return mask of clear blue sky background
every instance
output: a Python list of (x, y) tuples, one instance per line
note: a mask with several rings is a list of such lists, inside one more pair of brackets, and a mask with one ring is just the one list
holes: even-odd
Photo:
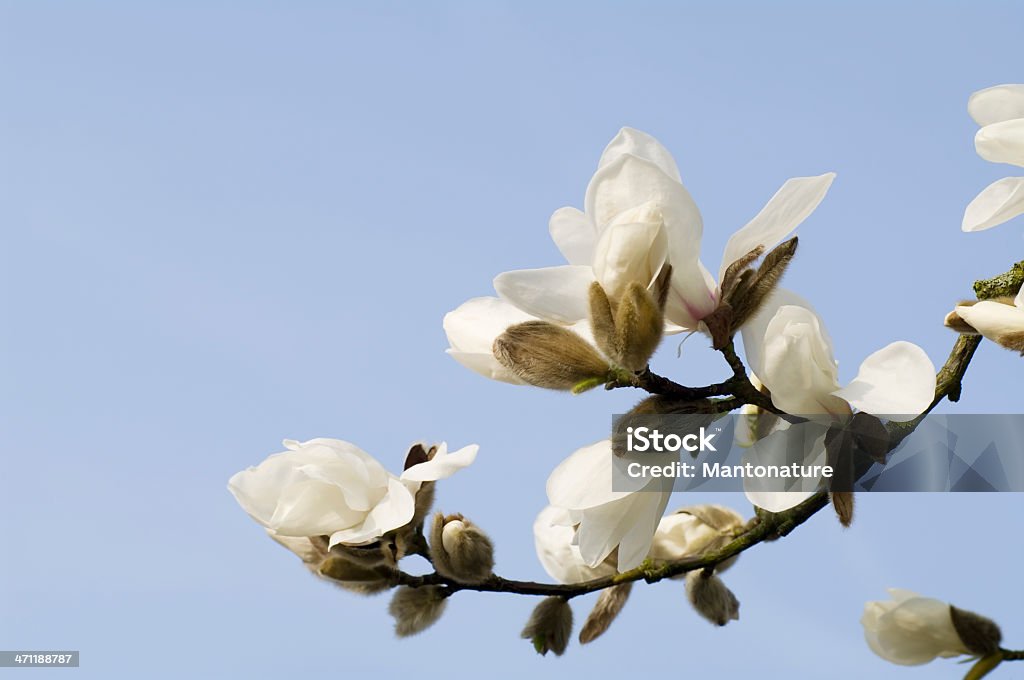
[[(357, 443), (397, 470), (408, 443), (420, 439), (481, 444), (479, 461), (440, 488), (440, 508), (466, 513), (493, 534), (502, 575), (542, 579), (530, 532), (549, 471), (571, 451), (604, 435), (609, 417), (638, 396), (621, 391), (575, 397), (489, 382), (446, 358), (441, 316), (471, 296), (490, 294), (490, 279), (503, 270), (560, 263), (546, 230), (547, 216), (561, 205), (578, 205), (603, 146), (623, 124), (652, 132), (673, 152), (706, 220), (705, 261), (715, 270), (724, 242), (791, 176), (838, 172), (831, 194), (802, 229), (801, 250), (786, 283), (815, 301), (833, 333), (844, 378), (852, 378), (862, 357), (897, 338), (918, 342), (941, 364), (953, 340), (940, 319), (976, 278), (997, 273), (1024, 256), (1024, 221), (969, 236), (958, 231), (963, 208), (980, 189), (1014, 169), (985, 163), (974, 154), (966, 97), (981, 86), (1022, 80), (1020, 3), (736, 4), (628, 3), (1, 3), (0, 8), (0, 285), (3, 292), (0, 493), (0, 648), (73, 648), (83, 652), (79, 671), (34, 671), (32, 677), (333, 677), (370, 671), (380, 677), (596, 677), (637, 673), (692, 677), (962, 677), (965, 667), (942, 661), (920, 670), (892, 667), (869, 653), (858, 622), (863, 604), (895, 585), (953, 601), (1001, 621), (1008, 644), (1024, 648), (1019, 533), (1021, 495), (861, 496), (852, 530), (823, 513), (786, 540), (746, 553), (726, 578), (742, 602), (742, 621), (717, 630), (691, 612), (678, 582), (640, 588), (608, 635), (559, 659), (538, 657), (518, 635), (534, 601), (506, 595), (459, 594), (438, 626), (412, 640), (394, 640), (385, 598), (361, 599), (314, 580), (237, 507), (224, 485), (231, 474), (280, 449), (281, 438), (340, 437)], [(1010, 353), (985, 344), (972, 367), (959, 412), (1018, 412), (1023, 363)], [(727, 368), (694, 337), (679, 360), (669, 348), (655, 361), (658, 369), (692, 385), (722, 378)], [(713, 498), (750, 512), (741, 495)]]

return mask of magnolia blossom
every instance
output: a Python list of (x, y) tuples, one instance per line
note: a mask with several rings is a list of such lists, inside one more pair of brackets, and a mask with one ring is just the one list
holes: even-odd
[(868, 646), (879, 656), (893, 663), (904, 665), (920, 665), (931, 661), (938, 657), (948, 658), (971, 653), (961, 639), (954, 625), (950, 604), (935, 599), (922, 597), (910, 591), (889, 588), (892, 601), (867, 601), (861, 621)]
[[(684, 329), (698, 329), (700, 320), (712, 312), (718, 304), (719, 292), (714, 278), (699, 259), (703, 225), (700, 212), (681, 181), (680, 172), (668, 151), (650, 135), (624, 127), (605, 149), (586, 191), (583, 211), (569, 207), (558, 209), (550, 219), (550, 234), (569, 265), (505, 272), (493, 281), (499, 295), (523, 311), (541, 319), (570, 324), (588, 318), (587, 292), (591, 282), (599, 281), (613, 302), (632, 281), (650, 287), (667, 262), (674, 268), (666, 310), (666, 321)], [(789, 179), (748, 224), (733, 235), (726, 246), (719, 272), (719, 279), (730, 264), (759, 246), (769, 248), (789, 235), (819, 205), (835, 176), (831, 172), (820, 176)]]
[[(987, 88), (974, 93), (969, 99), (968, 110), (971, 116), (981, 127), (975, 137), (976, 152), (984, 159), (993, 162), (1024, 166), (1024, 84), (1008, 84)], [(966, 209), (961, 229), (966, 232), (981, 231), (998, 225), (1024, 213), (1024, 177), (1007, 177), (993, 183), (979, 193)]]
[(773, 404), (786, 413), (803, 416), (823, 415), (834, 418), (846, 418), (855, 409), (896, 421), (912, 420), (930, 405), (934, 397), (936, 382), (934, 366), (923, 349), (907, 341), (897, 341), (873, 353), (861, 363), (857, 376), (845, 386), (840, 385), (832, 341), (822, 321), (808, 301), (787, 290), (777, 289), (762, 308), (741, 330), (747, 361), (754, 374), (770, 392)]
[[(596, 570), (617, 547), (616, 565), (620, 572), (639, 566), (650, 550), (654, 533), (671, 493), (671, 481), (664, 478), (637, 479), (616, 479), (614, 485), (621, 490), (613, 490), (613, 464), (614, 456), (610, 438), (578, 450), (556, 467), (547, 481), (547, 492), (550, 504), (565, 511), (562, 517), (566, 526), (577, 526), (571, 542), (578, 550), (584, 565)], [(652, 465), (666, 464), (679, 457), (675, 454), (652, 455), (649, 460)]]
[[(683, 508), (661, 518), (653, 535), (647, 558), (658, 561), (674, 561), (688, 556), (699, 555), (743, 523), (742, 517), (731, 509), (717, 505), (704, 505)], [(533, 529), (538, 558), (549, 575), (561, 583), (578, 583), (614, 574), (616, 570), (615, 559), (611, 556), (595, 566), (591, 566), (583, 559), (578, 544), (574, 542), (576, 532), (569, 510), (548, 505), (536, 518)], [(720, 572), (730, 567), (733, 561), (727, 561), (716, 568)]]
[(1013, 306), (993, 301), (981, 301), (969, 306), (956, 306), (956, 314), (985, 337), (1004, 346), (1020, 350), (1024, 353), (1024, 292), (1024, 286), (1016, 295)]
[(405, 526), (413, 518), (416, 495), (421, 483), (446, 478), (472, 463), (479, 447), (471, 445), (449, 454), (445, 443), (440, 444), (432, 459), (410, 467), (399, 477), (390, 473), (375, 459), (353, 444), (341, 440), (320, 438), (302, 442), (285, 440), (286, 451), (272, 455), (257, 466), (237, 473), (229, 481), (228, 488), (245, 511), (255, 520), (278, 536), (290, 537), (329, 536), (329, 547), (339, 544), (360, 545), (374, 541), (387, 532)]

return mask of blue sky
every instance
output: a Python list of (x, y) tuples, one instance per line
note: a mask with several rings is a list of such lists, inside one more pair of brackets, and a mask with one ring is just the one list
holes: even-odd
[[(672, 151), (705, 218), (705, 259), (714, 270), (724, 243), (791, 176), (838, 172), (829, 196), (801, 229), (801, 248), (785, 284), (811, 298), (828, 325), (847, 381), (866, 355), (898, 338), (917, 342), (941, 365), (954, 339), (940, 319), (976, 278), (1001, 272), (1024, 255), (1024, 222), (969, 236), (958, 231), (963, 209), (980, 188), (1013, 171), (977, 158), (965, 100), (976, 88), (1021, 80), (1020, 36), (1024, 7), (1015, 3), (732, 3), (228, 3), (0, 2), (0, 279), (5, 322), (0, 338), (0, 414), (6, 435), (0, 477), (0, 649), (81, 649), (79, 671), (37, 671), (43, 677), (326, 676), (346, 672), (443, 672), (450, 678), (604, 676), (613, 665), (627, 672), (785, 677), (961, 677), (965, 669), (950, 662), (903, 670), (875, 658), (861, 640), (860, 607), (892, 585), (917, 590), (996, 618), (1009, 645), (1024, 646), (1019, 545), (1009, 540), (1024, 507), (1020, 495), (863, 495), (849, 531), (824, 512), (785, 540), (745, 553), (725, 579), (742, 601), (741, 621), (717, 630), (691, 612), (678, 582), (640, 588), (608, 635), (559, 659), (539, 657), (517, 636), (533, 602), (506, 595), (459, 594), (438, 626), (413, 640), (395, 641), (383, 598), (363, 600), (315, 581), (239, 509), (224, 487), (228, 476), (280, 449), (281, 438), (339, 437), (355, 442), (397, 471), (408, 444), (419, 439), (481, 444), (478, 462), (441, 486), (439, 508), (465, 513), (493, 535), (503, 576), (542, 579), (530, 532), (549, 471), (574, 449), (604, 436), (610, 416), (638, 397), (625, 391), (570, 396), (488, 382), (445, 357), (441, 316), (467, 298), (488, 293), (498, 272), (561, 262), (545, 226), (554, 208), (579, 204), (603, 145), (625, 124), (653, 133)], [(986, 344), (973, 363), (958, 412), (1019, 412), (1019, 357)], [(670, 347), (656, 358), (656, 369), (692, 385), (722, 379), (727, 367), (694, 337), (678, 360)], [(713, 500), (750, 512), (742, 496), (694, 497), (676, 503)]]

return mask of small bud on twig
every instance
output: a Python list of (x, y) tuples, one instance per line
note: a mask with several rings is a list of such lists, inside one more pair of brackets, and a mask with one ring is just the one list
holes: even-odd
[(395, 620), (395, 631), (397, 636), (404, 637), (416, 634), (428, 628), (439, 620), (444, 611), (446, 604), (446, 598), (441, 586), (428, 586), (416, 588), (404, 586), (396, 591), (389, 605), (389, 612)]
[(739, 620), (739, 601), (735, 596), (725, 585), (720, 578), (713, 574), (705, 576), (703, 570), (686, 573), (686, 589), (689, 601), (697, 612), (706, 619), (719, 626), (724, 626), (731, 620)]
[(567, 647), (572, 629), (572, 609), (566, 600), (560, 597), (547, 597), (536, 606), (521, 635), (524, 639), (531, 640), (537, 652), (544, 656), (549, 651), (553, 651), (558, 656), (562, 655)]
[(461, 515), (444, 516), (440, 511), (434, 517), (430, 534), (431, 558), (436, 571), (442, 575), (464, 583), (478, 583), (487, 579), (492, 573), (494, 565), (493, 545), (490, 539), (475, 525)]
[(386, 567), (367, 568), (348, 561), (343, 558), (331, 556), (326, 558), (319, 566), (317, 574), (350, 591), (366, 595), (375, 594), (392, 588), (394, 572)]
[(579, 640), (581, 644), (588, 644), (606, 632), (623, 608), (632, 590), (633, 582), (626, 582), (602, 590), (594, 607), (585, 622), (579, 634)]

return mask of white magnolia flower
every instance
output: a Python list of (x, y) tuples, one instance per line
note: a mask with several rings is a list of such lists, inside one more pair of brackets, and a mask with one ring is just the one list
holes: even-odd
[[(664, 478), (616, 479), (615, 485), (632, 485), (624, 490), (613, 490), (613, 454), (611, 440), (606, 439), (578, 450), (557, 466), (548, 479), (547, 492), (550, 504), (567, 512), (566, 519), (567, 526), (578, 525), (572, 539), (586, 567), (597, 568), (617, 548), (617, 571), (626, 571), (639, 565), (650, 551), (654, 534), (671, 493), (671, 481)], [(649, 456), (651, 465), (663, 465), (679, 457), (673, 454)]]
[[(748, 364), (756, 377), (770, 392), (773, 405), (785, 413), (811, 418), (810, 422), (786, 429), (786, 423), (780, 422), (780, 430), (753, 445), (744, 456), (755, 465), (789, 461), (794, 455), (802, 456), (805, 465), (823, 465), (827, 462), (825, 446), (826, 423), (847, 421), (856, 410), (899, 422), (911, 420), (927, 409), (933, 400), (936, 386), (935, 368), (923, 349), (906, 341), (895, 342), (870, 355), (861, 363), (857, 376), (844, 387), (840, 385), (833, 345), (822, 320), (806, 300), (786, 289), (776, 289), (763, 307), (741, 330)], [(818, 487), (818, 479), (801, 478), (791, 491), (775, 491), (775, 481), (745, 478), (744, 491), (754, 505), (773, 512), (779, 512), (794, 506), (811, 496)]]
[[(968, 108), (969, 114), (981, 127), (975, 137), (976, 152), (984, 159), (993, 162), (1024, 166), (1024, 84), (1008, 84), (987, 88), (974, 93), (969, 99)], [(1024, 177), (1008, 177), (994, 182), (977, 195), (966, 209), (961, 229), (966, 232), (981, 231), (998, 225), (1024, 213)]]
[(472, 445), (449, 454), (445, 443), (440, 444), (431, 460), (410, 467), (399, 477), (390, 473), (375, 459), (353, 444), (341, 440), (320, 438), (303, 442), (284, 440), (287, 451), (272, 455), (257, 466), (237, 473), (229, 481), (228, 488), (245, 511), (259, 523), (279, 536), (289, 537), (330, 536), (329, 548), (337, 544), (359, 545), (374, 541), (389, 531), (406, 525), (413, 517), (416, 493), (421, 483), (446, 478), (472, 463), (479, 447)]
[[(587, 292), (592, 281), (599, 281), (613, 300), (634, 280), (649, 288), (666, 262), (673, 266), (672, 283), (666, 309), (666, 321), (686, 329), (698, 329), (700, 320), (717, 308), (719, 293), (715, 279), (699, 260), (703, 226), (700, 212), (681, 181), (678, 169), (668, 151), (650, 135), (624, 127), (606, 148), (586, 191), (583, 211), (569, 207), (559, 209), (550, 218), (550, 233), (569, 265), (505, 272), (493, 281), (498, 294), (525, 312), (544, 320), (572, 324), (588, 317)], [(718, 279), (730, 264), (759, 245), (769, 248), (789, 235), (819, 205), (835, 176), (831, 172), (820, 176), (789, 179), (758, 214), (732, 237), (726, 245)]]
[[(744, 524), (742, 517), (731, 509), (717, 505), (704, 505), (681, 509), (661, 518), (653, 535), (650, 548), (646, 556), (652, 560), (673, 561), (686, 557), (700, 554), (727, 533)], [(540, 561), (549, 575), (560, 583), (578, 583), (614, 574), (616, 570), (615, 560), (611, 556), (592, 568), (582, 557), (579, 547), (574, 541), (575, 533), (571, 513), (563, 508), (548, 505), (537, 517), (534, 524), (535, 547)], [(731, 566), (732, 562), (728, 561), (717, 567), (720, 572)]]
[(971, 653), (960, 638), (954, 625), (950, 604), (934, 599), (923, 597), (909, 591), (897, 589), (889, 589), (892, 601), (867, 601), (861, 621), (868, 645), (879, 656), (895, 664), (908, 665), (920, 665), (931, 661), (938, 657), (948, 658)]
[(840, 385), (832, 341), (821, 319), (806, 300), (788, 290), (777, 289), (741, 331), (748, 364), (760, 382), (770, 390), (773, 404), (781, 410), (794, 415), (807, 416), (823, 415), (844, 419), (855, 409), (897, 421), (911, 420), (925, 410), (933, 401), (936, 385), (935, 368), (923, 349), (907, 341), (897, 341), (873, 353), (861, 363), (857, 376), (845, 387)]
[(956, 313), (973, 328), (990, 340), (1006, 347), (1021, 350), (1024, 354), (1024, 293), (1024, 286), (1014, 298), (1014, 306), (992, 301), (981, 301), (969, 306), (956, 306)]

